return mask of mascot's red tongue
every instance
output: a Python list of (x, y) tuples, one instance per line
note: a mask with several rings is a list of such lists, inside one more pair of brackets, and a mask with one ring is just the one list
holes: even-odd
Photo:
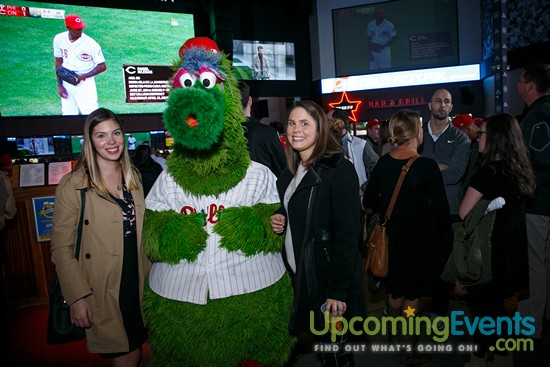
[(197, 126), (199, 124), (195, 116), (193, 115), (188, 115), (185, 121), (189, 126), (189, 127), (193, 128)]

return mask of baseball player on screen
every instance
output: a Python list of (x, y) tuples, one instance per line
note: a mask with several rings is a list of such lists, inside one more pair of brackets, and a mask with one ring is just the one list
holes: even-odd
[[(98, 43), (82, 31), (86, 26), (79, 15), (68, 15), (65, 19), (65, 24), (68, 31), (60, 33), (54, 37), (53, 44), (58, 93), (61, 98), (62, 115), (76, 115), (80, 113), (86, 115), (98, 108), (97, 93), (94, 76), (106, 71), (106, 64), (101, 48)], [(66, 74), (72, 74), (71, 78), (67, 78)]]

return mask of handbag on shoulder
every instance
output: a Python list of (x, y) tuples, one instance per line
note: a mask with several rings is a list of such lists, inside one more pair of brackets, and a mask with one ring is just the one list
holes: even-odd
[[(70, 307), (65, 300), (62, 293), (57, 272), (54, 270), (49, 289), (49, 300), (50, 306), (48, 318), (47, 333), (47, 343), (51, 345), (66, 343), (82, 340), (85, 336), (85, 330), (71, 323), (70, 318)], [(75, 257), (78, 261), (79, 256), (85, 200), (85, 190), (81, 190), (81, 210), (77, 233), (77, 237), (75, 247)]]
[(383, 221), (376, 225), (368, 239), (367, 246), (367, 257), (364, 263), (365, 271), (370, 271), (375, 277), (383, 278), (387, 276), (389, 266), (388, 243), (388, 238), (386, 230), (386, 224), (390, 217), (392, 212), (398, 195), (405, 176), (413, 162), (420, 156), (418, 155), (411, 157), (403, 167), (392, 196)]
[(389, 260), (388, 253), (388, 241), (385, 224), (385, 222), (376, 225), (368, 240), (367, 247), (367, 256), (364, 267), (366, 271), (370, 271), (375, 276), (381, 278), (386, 277), (388, 272), (388, 264)]

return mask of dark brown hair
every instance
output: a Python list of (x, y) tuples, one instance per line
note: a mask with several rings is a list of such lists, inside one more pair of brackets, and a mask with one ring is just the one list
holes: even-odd
[(486, 138), (485, 147), (480, 166), (484, 166), (496, 160), (500, 160), (504, 166), (504, 173), (510, 177), (517, 187), (519, 196), (531, 196), (535, 191), (536, 181), (529, 158), (527, 149), (524, 142), (523, 136), (518, 123), (510, 114), (503, 113), (490, 116), (486, 122)]
[[(286, 122), (288, 123), (290, 113), (297, 108), (302, 108), (313, 118), (316, 123), (317, 138), (311, 156), (307, 162), (302, 162), (305, 168), (309, 168), (324, 157), (332, 155), (336, 153), (343, 153), (343, 151), (339, 144), (333, 136), (326, 114), (320, 106), (314, 102), (309, 100), (302, 100), (297, 102), (291, 107), (288, 109)], [(294, 176), (301, 161), (298, 152), (293, 149), (289, 142), (286, 146), (286, 150), (287, 166)]]

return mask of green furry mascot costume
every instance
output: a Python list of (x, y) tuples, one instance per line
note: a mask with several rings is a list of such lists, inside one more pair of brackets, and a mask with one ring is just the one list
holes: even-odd
[(268, 217), (280, 206), (274, 176), (268, 168), (250, 160), (241, 123), (244, 119), (236, 80), (232, 73), (230, 62), (220, 51), (213, 41), (203, 36), (187, 40), (180, 50), (181, 57), (163, 118), (166, 127), (174, 139), (174, 150), (167, 160), (168, 168), (159, 177), (148, 196), (143, 244), (153, 264), (145, 294), (144, 313), (149, 332), (149, 346), (155, 367), (207, 366), (211, 367), (247, 365), (282, 366), (289, 357), (295, 341), (288, 333), (288, 323), (292, 306), (292, 288), (280, 254), (283, 239), (272, 232)]

